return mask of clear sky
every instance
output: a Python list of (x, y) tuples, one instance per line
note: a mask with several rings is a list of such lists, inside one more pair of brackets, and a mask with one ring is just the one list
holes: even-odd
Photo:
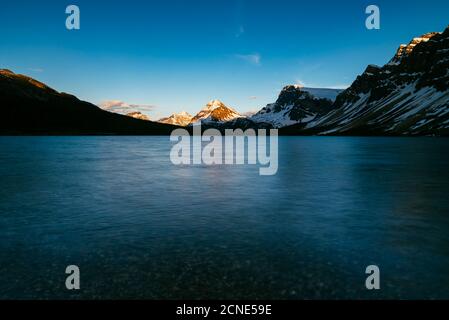
[[(274, 101), (283, 85), (299, 83), (313, 87), (346, 87), (370, 64), (384, 64), (393, 56), (398, 46), (414, 37), (430, 31), (442, 31), (449, 23), (449, 0), (407, 0), (344, 0), (339, 1), (233, 0), (107, 1), (80, 0), (60, 1), (31, 1), (15, 0), (0, 3), (0, 67), (32, 76), (58, 90), (68, 92), (96, 104), (112, 100), (124, 101), (123, 105), (152, 106), (143, 109), (154, 119), (184, 110), (194, 114), (210, 100), (218, 99), (242, 112), (259, 109)], [(65, 28), (65, 7), (70, 4), (78, 5), (81, 12), (81, 30), (70, 31)], [(370, 4), (379, 5), (381, 12), (381, 30), (367, 30), (365, 26), (365, 8)]]

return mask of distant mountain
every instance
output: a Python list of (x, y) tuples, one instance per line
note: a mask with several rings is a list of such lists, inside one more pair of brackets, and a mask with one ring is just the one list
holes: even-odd
[(0, 73), (0, 101), (1, 105), (0, 128), (0, 134), (82, 134), (86, 134), (167, 135), (176, 127), (164, 124), (141, 120), (105, 111), (90, 103), (81, 101), (72, 95), (61, 93), (34, 79), (23, 75), (16, 74), (9, 70), (2, 69)]
[(172, 114), (171, 116), (158, 120), (158, 122), (163, 123), (181, 126), (187, 126), (192, 120), (193, 116), (192, 116), (188, 113), (184, 111), (177, 114)]
[(334, 102), (339, 94), (343, 92), (345, 90), (343, 89), (320, 88), (315, 88), (303, 87), (302, 90), (307, 92), (314, 96), (316, 98), (322, 99), (326, 99), (330, 100)]
[(138, 111), (134, 112), (131, 112), (127, 114), (125, 114), (129, 117), (131, 117), (137, 119), (148, 121), (151, 119), (146, 115)]
[[(249, 129), (268, 129), (273, 128), (272, 125), (265, 123), (257, 123), (246, 117), (240, 114), (234, 109), (225, 105), (224, 103), (218, 100), (212, 100), (199, 112), (193, 117), (186, 113), (175, 114), (167, 118), (159, 120), (168, 123), (175, 123), (179, 125), (186, 126), (189, 131), (192, 131), (192, 126), (195, 124), (201, 123), (201, 127), (202, 131), (213, 128), (220, 130), (223, 134), (225, 129), (240, 129), (244, 130)], [(182, 117), (182, 121), (178, 120)]]
[(197, 114), (191, 119), (190, 124), (196, 123), (200, 121), (203, 123), (218, 123), (230, 121), (242, 117), (239, 113), (232, 108), (227, 106), (219, 100), (212, 100)]
[(236, 119), (245, 118), (232, 108), (227, 106), (219, 100), (212, 100), (202, 109), (194, 116), (192, 116), (186, 112), (182, 112), (177, 114), (173, 114), (169, 117), (160, 119), (159, 122), (164, 123), (177, 125), (182, 126), (186, 126), (194, 124), (200, 122), (204, 125), (209, 124), (209, 127), (217, 126), (227, 122), (231, 122)]
[(332, 109), (333, 101), (342, 90), (330, 89), (304, 88), (298, 85), (290, 85), (283, 88), (276, 102), (268, 105), (249, 119), (257, 123), (268, 123), (277, 128), (283, 127), (299, 123), (306, 124), (314, 120), (327, 113)]
[(305, 124), (298, 124), (283, 129), (281, 134), (357, 135), (406, 135), (410, 136), (435, 135), (449, 135), (449, 26), (443, 33), (434, 32), (415, 38), (407, 45), (401, 45), (392, 60), (382, 67), (372, 65), (368, 66), (363, 74), (359, 76), (350, 87), (338, 96), (330, 112)]

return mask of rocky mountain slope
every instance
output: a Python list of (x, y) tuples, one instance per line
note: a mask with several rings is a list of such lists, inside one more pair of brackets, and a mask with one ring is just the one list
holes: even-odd
[(111, 134), (163, 135), (170, 134), (175, 127), (169, 125), (145, 121), (105, 111), (94, 105), (80, 100), (73, 96), (65, 93), (60, 93), (44, 84), (27, 76), (16, 74), (11, 71), (2, 69), (0, 73), (0, 99), (1, 103), (0, 134)]
[(429, 33), (414, 39), (407, 45), (401, 45), (396, 54), (391, 61), (382, 67), (372, 65), (368, 66), (363, 74), (358, 77), (350, 87), (338, 96), (330, 112), (306, 124), (295, 125), (281, 130), (283, 134), (357, 135), (406, 135), (410, 136), (433, 135), (449, 135), (449, 26), (443, 33)]

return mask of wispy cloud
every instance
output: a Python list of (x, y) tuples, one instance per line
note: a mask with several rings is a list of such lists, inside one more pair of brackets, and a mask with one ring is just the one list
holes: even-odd
[(236, 38), (238, 38), (242, 36), (245, 32), (245, 28), (242, 26), (241, 25), (235, 35)]
[(236, 58), (247, 62), (254, 65), (259, 66), (261, 63), (261, 58), (260, 54), (256, 53), (252, 54), (246, 54), (248, 55), (238, 54), (234, 55), (235, 57)]
[(255, 96), (250, 96), (249, 99), (251, 100), (255, 100), (259, 97)]
[(152, 105), (138, 104), (133, 104), (129, 103), (119, 100), (107, 100), (107, 101), (100, 102), (99, 107), (107, 111), (121, 114), (125, 114), (125, 115), (132, 112), (137, 112), (137, 111), (148, 115), (148, 112), (152, 111), (157, 107)]
[(40, 68), (28, 68), (29, 71), (37, 73), (41, 73), (44, 72), (44, 69)]

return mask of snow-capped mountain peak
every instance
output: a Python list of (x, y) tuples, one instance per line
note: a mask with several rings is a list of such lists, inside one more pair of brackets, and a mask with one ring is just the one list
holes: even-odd
[(212, 100), (206, 104), (206, 106), (201, 110), (213, 110), (220, 107), (226, 107), (226, 105), (222, 102), (219, 100)]
[(209, 122), (224, 122), (236, 119), (242, 117), (239, 113), (232, 108), (227, 106), (219, 100), (213, 100), (206, 104), (206, 105), (201, 111), (192, 118), (190, 122), (191, 124), (196, 123), (200, 121)]

